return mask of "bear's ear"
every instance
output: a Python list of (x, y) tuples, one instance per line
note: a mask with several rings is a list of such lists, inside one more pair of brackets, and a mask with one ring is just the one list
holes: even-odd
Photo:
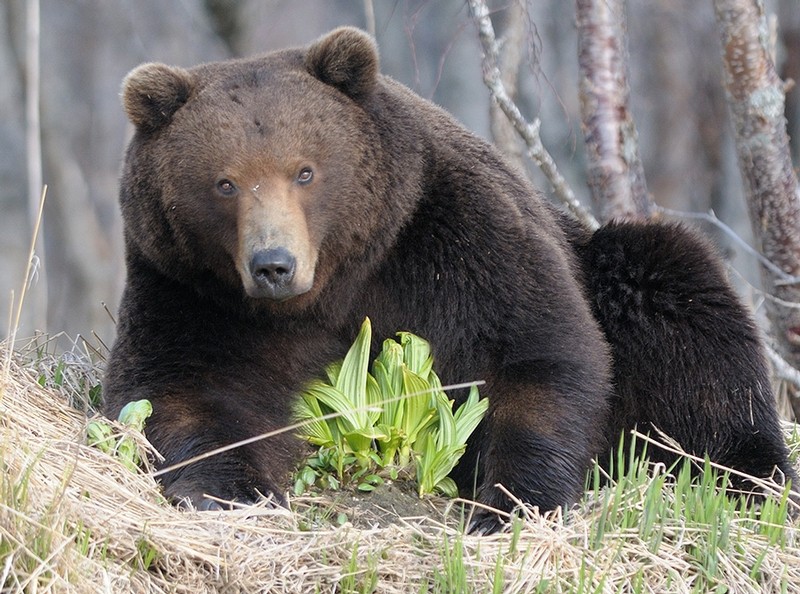
[(309, 47), (306, 57), (305, 64), (310, 73), (323, 82), (336, 88), (355, 100), (363, 99), (372, 92), (377, 82), (379, 67), (379, 59), (377, 46), (373, 38), (359, 29), (351, 27), (341, 27), (320, 38)]
[(130, 72), (123, 81), (122, 90), (122, 103), (129, 119), (137, 128), (149, 131), (155, 130), (169, 123), (175, 112), (188, 101), (194, 85), (192, 75), (184, 69), (156, 63), (148, 63), (139, 66)]

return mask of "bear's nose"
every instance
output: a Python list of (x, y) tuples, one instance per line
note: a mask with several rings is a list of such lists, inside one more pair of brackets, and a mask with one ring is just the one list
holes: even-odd
[(260, 287), (277, 288), (284, 287), (290, 283), (294, 276), (296, 265), (296, 258), (284, 247), (256, 251), (250, 262), (250, 271), (253, 279)]

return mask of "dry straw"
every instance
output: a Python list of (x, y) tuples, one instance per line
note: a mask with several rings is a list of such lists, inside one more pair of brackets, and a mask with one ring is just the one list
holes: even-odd
[[(675, 522), (660, 527), (665, 534), (656, 554), (635, 527), (604, 534), (600, 547), (596, 542), (596, 527), (605, 507), (598, 497), (589, 497), (565, 519), (559, 512), (545, 517), (530, 512), (516, 532), (485, 537), (465, 536), (452, 512), (448, 518), (429, 505), (426, 514), (402, 518), (390, 510), (369, 515), (346, 495), (292, 500), (293, 512), (264, 505), (227, 512), (180, 511), (164, 503), (154, 479), (146, 472), (132, 473), (112, 458), (85, 444), (86, 415), (72, 408), (59, 390), (42, 388), (28, 367), (20, 364), (17, 354), (0, 353), (9, 363), (0, 376), (0, 461), (3, 471), (0, 494), (0, 579), (4, 592), (337, 592), (341, 591), (412, 592), (691, 592), (701, 576), (694, 544), (708, 542), (701, 529)], [(800, 592), (800, 552), (791, 527), (779, 547), (757, 533), (745, 535), (747, 545), (718, 549), (716, 582), (734, 592)], [(645, 506), (645, 493), (626, 493), (622, 505)], [(348, 515), (342, 526), (330, 520), (343, 511)], [(730, 523), (733, 540), (739, 524)], [(748, 574), (758, 565), (757, 578)]]

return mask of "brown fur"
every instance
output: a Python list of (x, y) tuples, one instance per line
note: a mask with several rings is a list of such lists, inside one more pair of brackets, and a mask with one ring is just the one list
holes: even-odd
[[(329, 363), (342, 357), (365, 315), (371, 316), (377, 341), (404, 329), (429, 339), (444, 383), (485, 379), (490, 408), (455, 476), (465, 493), (476, 494), (483, 503), (507, 510), (513, 503), (494, 486), (501, 482), (523, 501), (544, 510), (576, 500), (592, 457), (606, 449), (607, 408), (611, 391), (609, 346), (590, 310), (580, 281), (591, 253), (570, 245), (587, 246), (588, 234), (559, 216), (491, 146), (469, 133), (444, 112), (379, 72), (375, 42), (361, 31), (343, 27), (305, 48), (285, 50), (256, 58), (201, 65), (187, 70), (149, 63), (131, 72), (123, 88), (124, 107), (137, 129), (126, 154), (119, 198), (125, 223), (127, 282), (104, 388), (108, 414), (114, 416), (127, 401), (149, 397), (155, 409), (146, 433), (170, 465), (207, 450), (287, 425), (294, 396)], [(284, 434), (192, 465), (163, 477), (170, 498), (211, 506), (205, 495), (248, 501), (268, 492), (280, 494), (302, 449), (294, 436)], [(497, 517), (482, 513), (474, 526), (483, 532), (498, 528)]]

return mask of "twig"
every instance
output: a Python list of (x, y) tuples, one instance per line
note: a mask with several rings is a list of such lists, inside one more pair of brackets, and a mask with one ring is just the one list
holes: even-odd
[[(762, 489), (765, 494), (781, 497), (786, 486), (778, 483), (773, 479), (757, 477), (713, 461), (708, 460), (704, 457), (699, 456), (686, 452), (681, 445), (673, 439), (656, 428), (660, 440), (639, 432), (635, 429), (630, 432), (634, 437), (665, 451), (684, 457), (697, 464), (701, 469), (707, 463), (710, 467), (733, 476), (744, 478)], [(790, 496), (787, 504), (796, 510), (800, 509), (800, 504)]]
[[(509, 97), (514, 100), (517, 94), (520, 66), (523, 54), (522, 49), (525, 30), (525, 9), (521, 1), (515, 1), (507, 9), (509, 13), (506, 20), (507, 24), (504, 32), (498, 43), (500, 51), (500, 61), (498, 65), (501, 72), (501, 80)], [(521, 171), (525, 171), (525, 163), (523, 151), (523, 144), (515, 128), (496, 101), (492, 101), (490, 108), (490, 126), (493, 142)]]
[(782, 380), (790, 382), (800, 389), (800, 372), (790, 364), (774, 350), (767, 345), (765, 345), (766, 353), (773, 366), (773, 371), (775, 376)]
[[(264, 433), (220, 447), (208, 451), (170, 466), (160, 469), (152, 474), (154, 478), (203, 460), (250, 444), (282, 434), (292, 432), (306, 425), (319, 421), (341, 417), (345, 413), (339, 412), (335, 412), (301, 421), (276, 430)], [(347, 412), (374, 411), (377, 405), (389, 403), (434, 391), (434, 388), (389, 398), (373, 405), (351, 409)], [(444, 386), (439, 389), (446, 391), (468, 388), (485, 384), (484, 380)]]
[(489, 10), (484, 0), (469, 0), (469, 6), (479, 30), (479, 36), (483, 50), (483, 77), (492, 97), (511, 122), (526, 144), (529, 156), (537, 165), (551, 183), (555, 194), (580, 221), (593, 230), (599, 228), (599, 223), (580, 203), (566, 181), (560, 173), (552, 157), (542, 143), (539, 132), (541, 122), (538, 118), (529, 123), (522, 115), (518, 107), (509, 96), (502, 80), (502, 75), (499, 68), (499, 49), (489, 14)]
[(35, 267), (34, 262), (36, 255), (36, 247), (39, 236), (43, 214), (44, 206), (47, 193), (47, 186), (43, 186), (36, 216), (33, 222), (33, 230), (23, 282), (20, 292), (19, 298), (16, 304), (16, 310), (9, 334), (9, 351), (13, 351), (14, 344), (21, 319), (23, 305), (25, 301), (25, 297), (33, 276)]
[(732, 229), (717, 217), (713, 211), (706, 213), (697, 213), (680, 211), (658, 206), (656, 206), (656, 211), (662, 214), (678, 218), (687, 218), (701, 220), (705, 221), (713, 225), (722, 231), (749, 254), (753, 256), (765, 267), (782, 280), (775, 283), (777, 285), (783, 285), (796, 284), (800, 283), (800, 277), (794, 276), (785, 272), (745, 241)]

